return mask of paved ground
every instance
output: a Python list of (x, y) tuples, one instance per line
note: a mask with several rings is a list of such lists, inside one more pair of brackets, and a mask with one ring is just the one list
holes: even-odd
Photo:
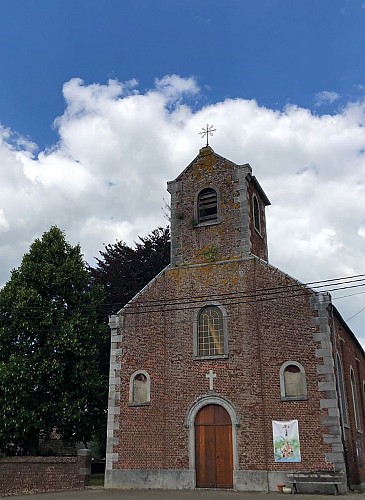
[[(144, 491), (136, 490), (117, 490), (92, 488), (87, 490), (36, 494), (30, 495), (11, 497), (17, 500), (161, 500), (254, 500), (285, 500), (288, 495), (277, 493), (251, 493), (227, 491), (209, 490), (176, 491), (148, 490)], [(321, 500), (333, 500), (334, 495), (306, 495), (302, 494), (297, 498), (300, 500), (313, 500), (317, 498)], [(352, 493), (340, 496), (346, 500), (365, 500), (365, 494), (355, 494)]]

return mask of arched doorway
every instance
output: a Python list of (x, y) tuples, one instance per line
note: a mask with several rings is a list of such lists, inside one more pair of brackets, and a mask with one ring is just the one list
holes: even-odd
[(195, 456), (196, 478), (196, 487), (209, 488), (233, 488), (233, 460), (232, 437), (232, 423), (230, 415), (222, 406), (215, 404), (209, 404), (201, 408), (197, 414), (195, 420)]

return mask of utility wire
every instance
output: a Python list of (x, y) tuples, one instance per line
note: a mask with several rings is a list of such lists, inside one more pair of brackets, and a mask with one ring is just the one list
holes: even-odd
[[(254, 296), (255, 292), (251, 293), (254, 297), (241, 300), (229, 299), (222, 299), (221, 305), (230, 305), (248, 304), (256, 302), (265, 302), (274, 300), (287, 299), (289, 298), (310, 295), (311, 291), (307, 289), (298, 289), (297, 291), (293, 290), (291, 295), (285, 294), (287, 295), (274, 294), (265, 296), (265, 295)], [(161, 307), (165, 307), (164, 312), (177, 311), (182, 311), (195, 309), (201, 305), (203, 301), (192, 301), (181, 304), (185, 307), (174, 307), (174, 304), (161, 304), (159, 308), (156, 308), (156, 304), (153, 306), (140, 306), (146, 308), (142, 310), (138, 307), (134, 308), (130, 306), (124, 309), (124, 313), (133, 315), (160, 312), (162, 312)], [(342, 288), (337, 288), (332, 290), (344, 289)], [(365, 286), (364, 284), (355, 286)], [(346, 288), (354, 288), (352, 287), (343, 287)]]
[(343, 298), (347, 298), (349, 297), (358, 295), (363, 294), (365, 293), (365, 291), (361, 292), (359, 292), (351, 294), (344, 295), (339, 297), (333, 297), (332, 301), (338, 300)]
[[(173, 301), (148, 301), (140, 303), (129, 303), (125, 309), (126, 314), (139, 314), (146, 313), (161, 312), (161, 308), (164, 307), (166, 312), (173, 311), (194, 309), (200, 305), (207, 296), (213, 301), (218, 299), (221, 303), (230, 305), (247, 304), (255, 302), (262, 302), (270, 300), (287, 299), (291, 297), (297, 297), (311, 294), (312, 290), (303, 285), (299, 285), (284, 287), (276, 287), (269, 289), (252, 290), (235, 297), (230, 294), (212, 295), (198, 296), (194, 298), (179, 300), (179, 302)], [(82, 305), (68, 306), (64, 311), (77, 308), (85, 310), (93, 310), (105, 308), (109, 309), (114, 306), (123, 306), (117, 302), (112, 304)], [(327, 292), (365, 286), (365, 282), (360, 284), (351, 285), (359, 280), (347, 281), (343, 283), (338, 283), (335, 285), (345, 285), (349, 282), (349, 286), (338, 286), (327, 290)], [(43, 306), (37, 306), (33, 307), (29, 306), (16, 306), (11, 310), (33, 310), (56, 312), (57, 308), (53, 311)], [(3, 308), (7, 312), (9, 310)]]
[[(304, 286), (296, 285), (296, 289), (280, 287), (280, 289), (266, 289), (253, 290), (241, 293), (239, 296), (233, 296), (230, 294), (221, 294), (198, 296), (192, 299), (181, 298), (170, 300), (169, 299), (163, 300), (149, 301), (134, 303), (129, 303), (125, 304), (128, 310), (132, 308), (140, 309), (144, 307), (150, 309), (151, 307), (162, 306), (168, 307), (177, 304), (181, 305), (198, 304), (205, 301), (203, 300), (208, 297), (212, 300), (221, 300), (225, 301), (230, 300), (244, 299), (255, 295), (256, 299), (273, 298), (273, 299), (280, 294), (287, 294), (285, 295), (280, 295), (280, 298), (288, 297), (290, 293), (300, 290), (305, 294), (311, 293), (311, 290)], [(86, 305), (84, 304), (68, 305), (63, 309), (66, 314), (68, 310), (79, 308), (86, 309), (98, 309), (114, 307), (118, 306), (122, 307), (123, 303), (111, 303), (107, 304)], [(48, 307), (42, 306), (13, 306), (11, 310), (46, 310), (52, 312), (52, 310)], [(334, 287), (326, 291), (329, 292), (340, 290), (365, 286), (365, 283), (353, 285)], [(56, 307), (53, 311), (57, 311), (57, 305), (55, 302)], [(244, 302), (244, 301), (239, 301), (236, 303)]]
[[(126, 309), (159, 306), (169, 306), (175, 305), (175, 303), (186, 305), (186, 304), (204, 302), (207, 298), (210, 300), (236, 300), (240, 298), (250, 297), (253, 295), (257, 296), (258, 298), (277, 295), (281, 293), (289, 294), (298, 290), (304, 290), (304, 293), (311, 293), (314, 291), (304, 285), (298, 284), (286, 286), (249, 290), (245, 292), (238, 292), (222, 294), (217, 294), (197, 295), (193, 297), (184, 297), (150, 300), (140, 301), (136, 303), (125, 303)], [(353, 285), (351, 284), (361, 280), (354, 281), (348, 281), (336, 284), (341, 286), (330, 288), (324, 292), (329, 292), (351, 288), (355, 288), (365, 286), (365, 282)], [(122, 304), (118, 303), (110, 304), (111, 305), (117, 306)]]
[[(279, 291), (306, 287), (309, 288), (324, 288), (330, 286), (330, 283), (336, 281), (342, 281), (344, 282), (335, 284), (345, 284), (354, 283), (363, 280), (365, 285), (365, 276), (363, 273), (362, 275), (358, 275), (313, 282), (301, 283), (299, 281), (292, 285), (284, 285), (253, 290), (249, 290), (246, 292), (239, 291), (216, 294), (194, 295), (194, 299), (200, 299), (216, 297), (222, 298), (225, 297), (233, 297), (237, 295), (241, 296), (242, 295), (259, 292), (268, 293)], [(152, 303), (156, 303), (160, 304), (164, 302), (178, 302), (191, 300), (191, 296), (187, 297), (182, 296), (182, 297), (163, 299), (164, 298), (154, 299), (150, 299), (144, 300), (143, 304)], [(344, 280), (352, 280), (350, 281), (343, 281)], [(360, 279), (353, 279), (358, 278)]]
[[(329, 287), (331, 282), (342, 280), (342, 283), (334, 283), (331, 285), (345, 285), (364, 281), (363, 283), (356, 286), (365, 286), (365, 280), (365, 275), (355, 275), (357, 276), (352, 276), (328, 280), (324, 280), (315, 282), (303, 283), (298, 282), (292, 285), (284, 285), (273, 287), (268, 287), (254, 290), (231, 292), (215, 294), (195, 295), (194, 300), (207, 299), (214, 300), (228, 298), (234, 299), (237, 296), (242, 297), (240, 296), (250, 295), (253, 293), (257, 294), (257, 293), (265, 295), (277, 293), (284, 291), (307, 288), (310, 293), (311, 288), (322, 288)], [(169, 305), (169, 303), (180, 302), (178, 303), (184, 302), (188, 303), (192, 300), (191, 296), (187, 297), (181, 296), (183, 297), (170, 297), (166, 299), (162, 298), (156, 299), (148, 299), (138, 303), (138, 307), (150, 304), (160, 304)], [(333, 291), (338, 289), (347, 288), (342, 286), (339, 288), (332, 288), (326, 291)], [(133, 307), (134, 303), (127, 303), (128, 307)], [(319, 283), (319, 285), (314, 285), (315, 283)], [(343, 281), (343, 280), (352, 280), (350, 281)], [(352, 279), (354, 278), (360, 278), (358, 279)], [(310, 288), (309, 285), (313, 285)]]
[(349, 321), (355, 317), (363, 311), (365, 310), (365, 307), (364, 307), (361, 309), (356, 313), (352, 316), (346, 320), (346, 322)]

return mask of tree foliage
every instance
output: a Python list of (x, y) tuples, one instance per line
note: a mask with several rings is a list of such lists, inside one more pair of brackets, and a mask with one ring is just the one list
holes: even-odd
[(82, 258), (79, 246), (71, 246), (65, 239), (64, 233), (54, 226), (31, 245), (29, 252), (24, 256), (19, 268), (13, 271), (9, 281), (0, 292), (0, 451), (9, 454), (37, 454), (39, 439), (48, 437), (55, 429), (62, 439), (68, 442), (89, 441), (105, 416), (107, 385), (106, 375), (101, 368), (100, 353), (105, 343), (105, 327), (98, 322), (97, 307), (104, 293), (99, 286), (89, 287), (89, 272)]
[(170, 232), (169, 227), (164, 228), (160, 227), (144, 238), (140, 237), (134, 248), (130, 247), (121, 241), (114, 244), (106, 245), (104, 251), (99, 252), (102, 258), (98, 258), (96, 268), (91, 269), (92, 283), (102, 285), (105, 290), (105, 297), (104, 301), (106, 313), (114, 313), (120, 309), (170, 262)]

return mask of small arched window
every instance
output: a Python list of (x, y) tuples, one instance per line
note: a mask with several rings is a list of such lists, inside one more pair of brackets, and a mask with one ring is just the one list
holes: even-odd
[(223, 356), (227, 354), (227, 342), (226, 313), (221, 308), (215, 305), (209, 305), (202, 308), (198, 313), (194, 325), (194, 355), (198, 357), (206, 357)]
[(130, 379), (130, 387), (129, 404), (136, 406), (148, 404), (150, 403), (150, 377), (148, 373), (144, 370), (140, 370), (133, 373)]
[(260, 216), (260, 212), (258, 200), (256, 196), (254, 196), (253, 199), (253, 208), (254, 222), (254, 226), (256, 230), (260, 233), (261, 231)]
[(360, 430), (360, 424), (361, 426), (360, 417), (359, 406), (358, 402), (357, 387), (354, 372), (351, 366), (350, 371), (350, 378), (351, 388), (352, 398), (353, 408), (354, 414), (355, 426), (357, 430)]
[(293, 361), (288, 361), (281, 366), (280, 371), (280, 377), (281, 399), (284, 400), (289, 400), (306, 399), (307, 395), (307, 391), (306, 382), (305, 372), (303, 367), (300, 363)]
[(201, 191), (198, 196), (198, 223), (211, 222), (216, 222), (218, 219), (218, 211), (217, 192), (212, 188), (206, 188)]

